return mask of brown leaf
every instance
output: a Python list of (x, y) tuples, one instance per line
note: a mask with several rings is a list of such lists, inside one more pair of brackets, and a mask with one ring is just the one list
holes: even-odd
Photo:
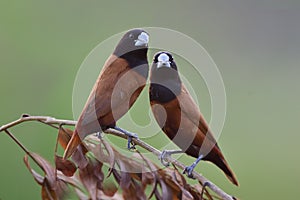
[(188, 187), (185, 179), (183, 175), (179, 172), (175, 166), (174, 167), (172, 175), (172, 178), (173, 182), (177, 184), (177, 185), (181, 190), (183, 195), (182, 199), (188, 200), (189, 198), (190, 200), (194, 199), (190, 192), (187, 190), (185, 189)]
[(59, 129), (58, 136), (58, 140), (60, 144), (63, 148), (64, 149), (66, 149), (67, 146), (69, 141), (70, 141), (71, 137), (73, 133), (73, 131), (69, 129), (61, 127)]
[(124, 190), (128, 190), (130, 186), (131, 182), (131, 177), (129, 173), (128, 173), (124, 162), (120, 162), (119, 160), (120, 170), (121, 170), (120, 172), (121, 176), (120, 183), (120, 187)]
[(65, 182), (63, 180), (57, 179), (57, 185), (56, 192), (58, 199), (64, 199), (66, 195), (70, 193), (70, 192), (69, 188)]
[(104, 183), (102, 189), (104, 194), (110, 197), (113, 197), (114, 196), (118, 189), (115, 184), (111, 181), (108, 181)]
[[(144, 165), (145, 169), (145, 171), (146, 172), (142, 173), (142, 184), (143, 184), (145, 188), (147, 184), (148, 185), (152, 184), (156, 182), (157, 171), (159, 168), (147, 158), (142, 155), (139, 151), (137, 151), (138, 155), (142, 158), (145, 163)], [(149, 169), (146, 169), (147, 168)]]
[(28, 156), (26, 154), (23, 159), (26, 166), (31, 173), (35, 180), (39, 185), (42, 185), (44, 181), (44, 177), (31, 168), (31, 167), (28, 160)]
[[(101, 140), (101, 141), (108, 153), (108, 155), (107, 155), (109, 159), (109, 162), (112, 169), (115, 163), (116, 158), (115, 157), (115, 152), (114, 150), (109, 143), (104, 140)], [(101, 149), (101, 146), (100, 147)]]
[[(81, 143), (75, 151), (74, 149), (74, 152), (72, 156), (73, 161), (77, 164), (79, 168), (83, 168), (87, 165), (87, 161), (84, 155), (88, 152), (88, 151), (85, 146)], [(59, 128), (58, 137), (58, 141), (65, 150), (73, 134), (73, 131), (69, 129), (61, 127)], [(67, 159), (62, 159), (65, 160)]]
[[(39, 155), (35, 153), (31, 152), (29, 152), (30, 157), (35, 160), (35, 161), (38, 165), (44, 172), (45, 174), (45, 178), (46, 178), (49, 185), (52, 189), (55, 189), (56, 185), (56, 181), (55, 170), (51, 165), (49, 162)], [(27, 157), (26, 155), (25, 157)], [(25, 158), (24, 160), (26, 160)]]
[(52, 188), (51, 190), (51, 187), (46, 179), (45, 179), (42, 186), (41, 197), (42, 195), (42, 200), (57, 200), (57, 197), (55, 192)]
[[(142, 155), (138, 150), (137, 152), (141, 158), (142, 158), (145, 163), (145, 167), (147, 167), (149, 171), (144, 172), (142, 175), (142, 183), (145, 189), (147, 184), (148, 185), (152, 184), (152, 189), (147, 199), (151, 199), (152, 195), (153, 196), (157, 189), (158, 183), (157, 179), (158, 175), (157, 170), (159, 169), (157, 165), (156, 165), (151, 161), (147, 158)], [(156, 193), (156, 197), (157, 199), (161, 199), (163, 197)]]
[(145, 188), (147, 186), (145, 185), (150, 185), (154, 183), (155, 179), (155, 176), (153, 172), (145, 172), (143, 173), (142, 174), (142, 183)]
[(79, 180), (78, 180), (77, 176), (68, 177), (63, 174), (62, 172), (58, 171), (57, 174), (58, 179), (78, 189), (82, 191), (84, 190), (83, 187), (83, 186)]
[(186, 187), (186, 188), (190, 193), (192, 195), (194, 200), (201, 200), (201, 195), (202, 187), (197, 189), (195, 187), (191, 186), (188, 184)]
[[(170, 199), (181, 199), (182, 197), (182, 191), (178, 183), (175, 181), (174, 180), (171, 174), (173, 171), (172, 169), (168, 168), (164, 169), (164, 170), (162, 169), (158, 170), (158, 175), (159, 173), (158, 180), (158, 181), (162, 191), (163, 198)], [(155, 195), (157, 196), (157, 191), (155, 191)]]
[(77, 168), (75, 164), (72, 162), (68, 160), (65, 160), (61, 157), (56, 155), (55, 158), (56, 169), (61, 171), (64, 175), (69, 176), (67, 177), (73, 176), (76, 171)]
[(104, 200), (124, 200), (124, 198), (118, 193), (116, 193), (112, 196), (108, 196), (104, 193), (102, 191), (98, 191), (97, 195), (97, 199)]
[[(56, 179), (55, 170), (51, 165), (49, 162), (39, 155), (35, 153), (29, 152), (27, 156), (25, 154), (24, 160), (25, 164), (27, 167), (31, 172), (35, 179), (42, 187), (41, 195), (43, 200), (53, 199), (55, 200), (60, 198), (64, 195), (67, 188), (65, 183), (61, 181)], [(45, 174), (44, 177), (43, 177), (34, 171), (31, 167), (29, 163), (28, 159), (28, 155), (34, 160), (37, 165), (42, 169)]]
[(72, 160), (75, 162), (79, 169), (83, 169), (84, 168), (88, 165), (88, 161), (83, 150), (82, 151), (82, 146), (78, 146), (78, 147), (72, 155)]
[(79, 176), (84, 186), (87, 190), (92, 200), (97, 198), (97, 189), (102, 187), (102, 183), (104, 178), (104, 175), (101, 169), (102, 169), (102, 163), (94, 159), (89, 158), (88, 161), (89, 161), (87, 166), (81, 169), (79, 169)]
[(43, 200), (56, 200), (57, 198), (55, 191), (56, 182), (55, 177), (54, 169), (52, 167), (47, 161), (37, 154), (33, 153), (29, 153), (29, 154), (31, 157), (44, 172), (45, 173), (45, 177), (43, 177), (43, 181), (41, 183), (41, 176), (37, 175), (37, 173), (32, 173), (33, 170), (30, 165), (28, 160), (28, 156), (26, 155), (25, 154), (24, 160), (25, 164), (27, 167), (31, 172), (37, 182), (42, 185), (42, 189), (41, 193), (42, 197)]
[[(73, 134), (73, 131), (67, 128), (65, 128), (61, 126), (60, 126), (58, 134), (58, 141), (64, 150), (65, 149), (66, 149), (69, 142)], [(88, 151), (85, 146), (81, 143), (80, 145), (81, 149), (83, 154), (86, 154)], [(81, 142), (81, 140), (79, 141)]]
[[(111, 147), (107, 145), (107, 147), (106, 149), (106, 145), (102, 145), (102, 140), (99, 144), (99, 139), (96, 140), (95, 137), (88, 137), (86, 138), (87, 142), (87, 149), (94, 154), (95, 157), (98, 161), (103, 162), (110, 163), (111, 166), (115, 165), (114, 164), (114, 153)], [(104, 149), (105, 147), (106, 151), (104, 153)]]
[(140, 181), (135, 181), (138, 180), (136, 179), (141, 180), (141, 178), (138, 178), (140, 173), (130, 172), (132, 171), (130, 170), (135, 170), (135, 168), (138, 172), (141, 170), (137, 169), (137, 163), (130, 159), (124, 159), (124, 156), (123, 159), (118, 159), (118, 165), (119, 163), (121, 173), (120, 186), (123, 192), (123, 195), (124, 199), (146, 199), (144, 188), (141, 184)]
[(90, 200), (90, 198), (80, 190), (76, 188), (75, 187), (75, 191), (77, 195), (80, 200)]
[(178, 193), (179, 195), (179, 191), (176, 191), (171, 188), (168, 184), (161, 179), (159, 180), (159, 184), (161, 188), (162, 194), (158, 194), (158, 190), (155, 191), (155, 195), (157, 198), (160, 197), (160, 199), (173, 200), (179, 200)]

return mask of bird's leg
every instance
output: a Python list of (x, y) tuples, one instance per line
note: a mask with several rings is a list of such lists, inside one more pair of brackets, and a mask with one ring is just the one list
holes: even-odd
[(193, 171), (196, 166), (204, 156), (201, 154), (196, 160), (196, 161), (192, 163), (193, 164), (189, 166), (184, 169), (183, 174), (187, 173), (187, 176), (190, 178), (194, 178), (192, 174)]
[(160, 157), (158, 157), (162, 164), (167, 167), (168, 165), (169, 167), (169, 162), (166, 161), (166, 157), (167, 158), (171, 157), (172, 154), (183, 153), (183, 151), (181, 150), (163, 150), (161, 154), (158, 156)]
[(97, 138), (102, 139), (104, 137), (103, 132), (97, 132), (96, 135)]
[(138, 136), (136, 133), (134, 133), (130, 132), (117, 126), (114, 126), (113, 129), (117, 130), (125, 134), (128, 138), (127, 148), (130, 149), (135, 149), (135, 145), (134, 143), (131, 147), (132, 142), (132, 138), (136, 138), (137, 140)]

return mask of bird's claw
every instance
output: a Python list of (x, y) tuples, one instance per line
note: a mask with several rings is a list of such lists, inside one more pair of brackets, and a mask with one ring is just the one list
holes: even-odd
[(158, 156), (160, 157), (158, 157), (162, 164), (163, 165), (166, 167), (167, 167), (171, 164), (167, 161), (166, 162), (166, 158), (169, 157), (170, 157), (171, 154), (166, 150), (163, 150), (161, 154)]
[(104, 136), (103, 132), (97, 132), (96, 135), (97, 138), (102, 139)]
[(158, 157), (162, 164), (167, 167), (168, 166), (170, 165), (170, 162), (167, 161), (167, 157), (170, 160), (172, 154), (175, 154), (182, 153), (182, 150), (163, 150), (161, 154), (158, 156), (160, 157)]
[(128, 140), (127, 144), (127, 148), (128, 150), (135, 149), (135, 145), (132, 140), (132, 138), (138, 139), (138, 135), (135, 133), (133, 133), (119, 127), (116, 126), (112, 128), (114, 128), (114, 129), (119, 131), (123, 133), (127, 136)]
[(194, 179), (193, 172), (194, 169), (201, 160), (202, 160), (203, 156), (202, 154), (200, 155), (199, 156), (193, 164), (189, 166), (184, 169), (183, 174), (187, 173), (187, 176), (190, 178)]
[(193, 165), (186, 167), (183, 172), (183, 174), (187, 174), (188, 177), (192, 179), (194, 179), (193, 173), (194, 167)]
[(132, 138), (136, 138), (137, 139), (138, 138), (137, 135), (135, 137), (131, 136), (128, 136), (128, 140), (127, 147), (128, 150), (135, 149), (135, 145), (132, 140)]

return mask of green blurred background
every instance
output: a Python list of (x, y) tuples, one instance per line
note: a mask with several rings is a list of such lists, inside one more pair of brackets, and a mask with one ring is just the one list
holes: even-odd
[[(279, 1), (280, 0), (250, 1), (225, 0), (221, 2), (211, 1), (117, 1), (80, 1), (76, 0), (56, 1), (2, 1), (0, 5), (0, 87), (1, 94), (0, 109), (0, 125), (4, 124), (16, 119), (23, 113), (34, 115), (46, 115), (68, 119), (72, 119), (72, 90), (77, 71), (87, 54), (99, 43), (114, 34), (134, 27), (159, 26), (176, 30), (189, 35), (205, 47), (216, 63), (223, 77), (227, 94), (227, 116), (224, 129), (219, 142), (226, 157), (239, 179), (240, 187), (233, 187), (218, 169), (207, 163), (202, 163), (197, 169), (229, 193), (244, 199), (296, 199), (300, 194), (300, 158), (298, 149), (300, 105), (299, 81), (300, 67), (300, 2), (295, 0)], [(40, 188), (34, 181), (22, 161), (24, 154), (5, 134), (0, 133), (0, 199), (40, 199)], [(12, 129), (13, 133), (32, 151), (38, 152), (47, 158), (52, 160), (56, 137), (56, 132), (48, 127), (35, 123), (27, 123)], [(208, 119), (209, 116), (209, 98), (205, 94), (200, 108)], [(192, 159), (184, 157), (183, 162), (191, 162)], [(142, 100), (136, 106), (143, 106)], [(142, 99), (147, 99), (145, 94)], [(132, 117), (138, 119), (143, 117)]]

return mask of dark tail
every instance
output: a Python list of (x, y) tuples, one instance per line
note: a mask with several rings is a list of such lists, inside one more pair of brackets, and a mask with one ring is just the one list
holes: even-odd
[(81, 144), (81, 140), (76, 129), (74, 130), (76, 131), (74, 131), (72, 136), (65, 150), (63, 157), (65, 159), (69, 158), (75, 151), (80, 144)]
[(237, 186), (238, 186), (238, 182), (236, 177), (234, 173), (230, 168), (224, 157), (221, 152), (220, 150), (217, 154), (212, 152), (211, 152), (206, 156), (205, 160), (211, 161), (213, 163), (219, 167), (225, 174), (230, 181)]

